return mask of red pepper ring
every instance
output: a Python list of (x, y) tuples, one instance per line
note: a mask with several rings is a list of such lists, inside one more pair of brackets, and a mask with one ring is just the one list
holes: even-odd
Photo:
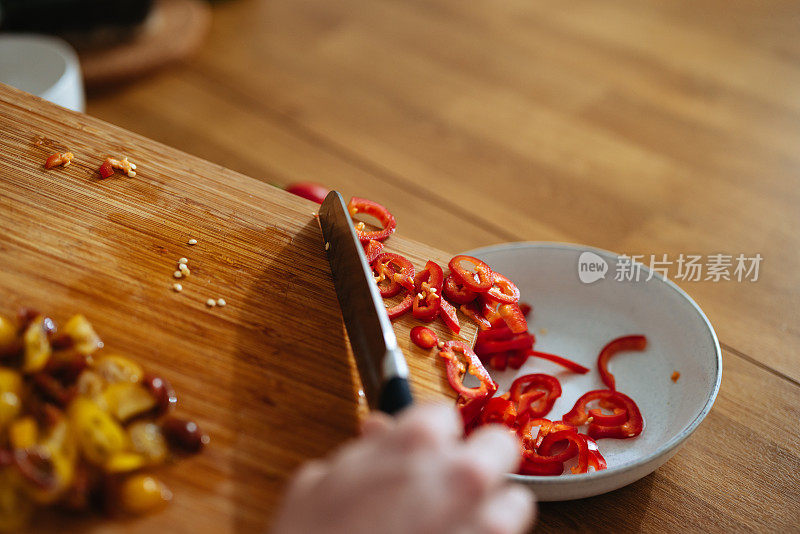
[[(548, 433), (537, 450), (537, 454), (548, 460), (565, 461), (573, 457), (578, 454), (578, 464), (570, 469), (573, 474), (585, 473), (588, 471), (589, 459), (589, 452), (588, 445), (585, 439), (574, 430), (570, 429), (566, 429)], [(552, 451), (555, 445), (565, 440), (569, 442), (568, 446), (561, 453), (553, 454)]]
[(491, 297), (498, 302), (508, 304), (518, 303), (520, 298), (520, 291), (516, 285), (511, 280), (499, 273), (493, 271), (493, 283), (488, 292)]
[(589, 466), (594, 468), (595, 471), (603, 470), (607, 468), (607, 462), (600, 452), (597, 443), (590, 437), (581, 434), (581, 435), (587, 443), (589, 458)]
[(369, 264), (372, 265), (376, 259), (381, 253), (383, 249), (383, 245), (381, 242), (374, 240), (370, 240), (368, 243), (363, 245), (366, 257)]
[(577, 426), (584, 424), (588, 422), (587, 404), (594, 401), (605, 401), (625, 409), (627, 413), (627, 419), (624, 423), (617, 425), (604, 425), (592, 422), (589, 426), (587, 434), (594, 439), (607, 438), (625, 439), (638, 436), (644, 428), (644, 420), (638, 407), (632, 399), (618, 391), (608, 390), (593, 390), (585, 394), (578, 399), (571, 411), (563, 416), (564, 421)]
[[(463, 255), (457, 255), (451, 259), (448, 265), (452, 274), (469, 290), (480, 293), (489, 291), (493, 283), (493, 272), (489, 266), (484, 262), (471, 256)], [(464, 268), (461, 262), (467, 262), (472, 264), (476, 268), (474, 272)]]
[(560, 365), (576, 373), (583, 374), (588, 373), (590, 369), (570, 360), (557, 355), (531, 350), (527, 351), (528, 356), (536, 357), (550, 361)]
[(490, 386), (486, 395), (469, 399), (459, 395), (456, 403), (464, 425), (465, 435), (469, 434), (477, 424), (484, 408), (496, 390), (496, 386)]
[(623, 408), (613, 407), (613, 414), (605, 414), (599, 409), (590, 409), (588, 413), (591, 419), (592, 423), (596, 423), (605, 426), (614, 426), (624, 424), (628, 418), (627, 410)]
[(503, 396), (491, 398), (485, 406), (480, 418), (480, 424), (501, 424), (513, 429), (517, 418), (517, 413), (516, 408), (513, 402)]
[(520, 308), (517, 304), (500, 304), (497, 309), (497, 311), (500, 316), (513, 333), (523, 333), (528, 331), (528, 326), (525, 317)]
[(474, 300), (478, 294), (468, 289), (451, 274), (449, 274), (444, 281), (443, 292), (444, 296), (453, 303), (459, 305), (466, 304)]
[[(378, 285), (382, 297), (387, 298), (398, 295), (403, 287), (413, 292), (414, 288), (414, 283), (413, 279), (415, 272), (413, 265), (409, 260), (398, 254), (388, 252), (384, 252), (377, 256), (372, 264), (372, 270), (376, 275), (375, 280)], [(385, 281), (389, 281), (388, 285), (380, 285)]]
[(436, 333), (428, 327), (422, 326), (415, 326), (410, 332), (411, 341), (423, 349), (430, 349), (438, 344), (438, 337)]
[(622, 351), (645, 350), (647, 345), (647, 340), (645, 336), (641, 335), (631, 335), (615, 339), (608, 343), (601, 351), (598, 357), (597, 364), (603, 383), (611, 390), (615, 390), (615, 378), (608, 370), (607, 365), (610, 358), (617, 353)]
[(386, 308), (387, 314), (390, 320), (394, 320), (399, 317), (403, 315), (411, 309), (413, 301), (413, 296), (411, 292), (407, 292), (406, 296), (405, 296), (401, 302), (394, 306)]
[[(538, 448), (544, 436), (549, 432), (553, 425), (551, 420), (544, 418), (530, 418), (519, 426), (517, 434), (522, 441), (525, 448), (532, 449)], [(536, 438), (533, 437), (532, 430), (537, 427), (539, 428)]]
[(362, 224), (356, 223), (356, 232), (362, 243), (367, 243), (371, 240), (383, 241), (391, 235), (396, 229), (396, 221), (393, 215), (383, 206), (373, 201), (353, 196), (348, 204), (348, 210), (351, 216), (361, 213), (372, 216), (378, 219), (382, 225), (382, 229), (377, 231), (365, 231)]
[(464, 314), (472, 319), (478, 326), (481, 331), (487, 331), (493, 328), (490, 321), (485, 318), (479, 310), (476, 302), (471, 302), (461, 306), (460, 309)]
[[(447, 341), (440, 350), (439, 354), (445, 361), (448, 381), (453, 389), (462, 396), (468, 399), (486, 395), (493, 387), (496, 392), (497, 386), (475, 353), (464, 343), (460, 341)], [(463, 385), (463, 377), (467, 374), (471, 374), (480, 380), (480, 386), (471, 388)], [(457, 353), (462, 353), (465, 363), (460, 360)]]
[(412, 310), (414, 317), (423, 321), (429, 322), (435, 319), (439, 313), (442, 289), (444, 280), (442, 268), (433, 261), (428, 261), (424, 269), (417, 274), (414, 279), (415, 295)]
[[(510, 399), (518, 404), (518, 413), (522, 416), (526, 416), (532, 418), (543, 417), (550, 411), (557, 398), (560, 398), (562, 392), (560, 382), (555, 377), (544, 374), (530, 374), (521, 376), (514, 380), (509, 391), (509, 395)], [(529, 394), (533, 391), (538, 389), (546, 392), (546, 396), (542, 397), (535, 397)]]
[(529, 349), (533, 346), (534, 338), (531, 334), (523, 333), (525, 334), (517, 334), (506, 340), (493, 340), (477, 341), (474, 348), (476, 354), (482, 357), (501, 352), (525, 349)]
[(562, 474), (564, 470), (564, 463), (556, 461), (543, 459), (534, 451), (525, 450), (523, 453), (523, 458), (518, 472), (523, 475), (544, 476), (557, 476)]

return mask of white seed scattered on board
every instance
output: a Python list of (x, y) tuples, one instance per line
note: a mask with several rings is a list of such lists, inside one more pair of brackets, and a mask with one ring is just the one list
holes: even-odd
[(179, 270), (185, 274), (187, 274), (189, 273), (189, 269), (187, 265), (182, 263), (180, 264), (178, 264), (178, 266)]
[(331, 243), (327, 242), (325, 244), (325, 250), (329, 250), (330, 246), (330, 244)]
[(194, 245), (197, 244), (197, 240), (193, 238), (192, 238), (188, 240), (188, 244), (190, 245)]
[(363, 230), (365, 228), (365, 224), (362, 222), (360, 222), (355, 225), (355, 228), (359, 230)]
[(189, 277), (191, 273), (191, 271), (183, 265), (180, 266), (185, 268), (180, 269), (180, 271), (183, 275), (185, 277)]
[(226, 302), (223, 298), (219, 298), (216, 302), (216, 305), (220, 307), (224, 307), (227, 303)]
[(179, 265), (180, 264), (186, 264), (188, 263), (188, 259), (184, 257), (183, 257), (178, 260)]
[(176, 292), (181, 292), (182, 290), (183, 289), (181, 284), (180, 283), (176, 283), (174, 284), (173, 285), (173, 290)]
[(173, 273), (174, 278), (182, 278), (183, 274), (180, 270), (178, 270)]
[(208, 307), (212, 307), (216, 306), (216, 302), (214, 299), (210, 298), (208, 300), (207, 298), (206, 304)]
[(440, 341), (437, 343), (437, 347), (440, 349), (444, 348), (444, 342)]
[(423, 294), (423, 292), (422, 294), (421, 292), (417, 294), (417, 296), (419, 299), (423, 299), (425, 298)]

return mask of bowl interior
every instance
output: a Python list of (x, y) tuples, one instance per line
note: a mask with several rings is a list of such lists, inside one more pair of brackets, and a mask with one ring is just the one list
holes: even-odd
[[(648, 339), (648, 348), (644, 352), (621, 352), (612, 358), (609, 368), (616, 378), (617, 389), (634, 398), (642, 411), (646, 426), (640, 437), (626, 440), (604, 439), (599, 442), (601, 451), (607, 459), (609, 471), (656, 456), (690, 433), (710, 408), (716, 394), (721, 373), (718, 344), (712, 328), (695, 303), (675, 285), (657, 276), (645, 280), (651, 273), (644, 267), (639, 281), (616, 281), (617, 256), (608, 252), (570, 245), (522, 243), (481, 249), (472, 253), (517, 283), (524, 301), (533, 306), (529, 329), (536, 337), (535, 349), (565, 356), (590, 368), (587, 375), (573, 374), (545, 360), (531, 358), (520, 370), (490, 371), (504, 393), (517, 376), (534, 372), (549, 373), (559, 378), (563, 391), (548, 418), (556, 420), (571, 409), (579, 396), (592, 389), (604, 389), (596, 367), (596, 358), (601, 348), (613, 338), (630, 334), (645, 334)], [(581, 252), (591, 250), (609, 263), (605, 278), (586, 284), (578, 278), (578, 262)], [(681, 374), (676, 383), (670, 378), (675, 370)], [(534, 480), (553, 477), (530, 477)]]

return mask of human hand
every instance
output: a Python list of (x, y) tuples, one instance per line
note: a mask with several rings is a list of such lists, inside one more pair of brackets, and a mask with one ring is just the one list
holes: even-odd
[(366, 419), (361, 437), (343, 446), (326, 459), (312, 461), (301, 468), (292, 481), (273, 529), (273, 534), (313, 533), (317, 534), (430, 533), (475, 533), (512, 534), (522, 532), (531, 524), (535, 509), (535, 496), (524, 487), (506, 483), (505, 474), (516, 469), (520, 460), (520, 450), (517, 438), (501, 427), (492, 425), (477, 429), (465, 442), (459, 416), (453, 408), (439, 405), (414, 406), (395, 419), (375, 412)]

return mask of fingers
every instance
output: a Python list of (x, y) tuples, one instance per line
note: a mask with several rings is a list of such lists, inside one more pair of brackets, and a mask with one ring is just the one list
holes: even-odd
[(462, 433), (462, 426), (460, 418), (453, 406), (437, 405), (416, 406), (409, 409), (400, 416), (393, 431), (387, 434), (387, 438), (392, 440), (392, 446), (408, 451), (430, 448), (440, 449), (444, 447), (449, 447), (459, 439)]
[(498, 425), (489, 425), (476, 430), (465, 443), (463, 447), (466, 455), (492, 473), (503, 473), (513, 472), (518, 468), (521, 457), (519, 439), (505, 427)]
[(535, 514), (535, 497), (531, 491), (521, 485), (509, 485), (499, 490), (486, 501), (477, 512), (477, 516), (474, 522), (475, 532), (494, 534), (518, 534), (526, 531), (533, 521)]
[(311, 488), (318, 484), (324, 477), (328, 470), (324, 462), (319, 460), (312, 460), (303, 465), (297, 473), (292, 481), (289, 492), (293, 494), (305, 494)]
[(377, 438), (386, 433), (394, 423), (390, 416), (381, 412), (371, 412), (362, 423), (361, 431), (363, 437)]

